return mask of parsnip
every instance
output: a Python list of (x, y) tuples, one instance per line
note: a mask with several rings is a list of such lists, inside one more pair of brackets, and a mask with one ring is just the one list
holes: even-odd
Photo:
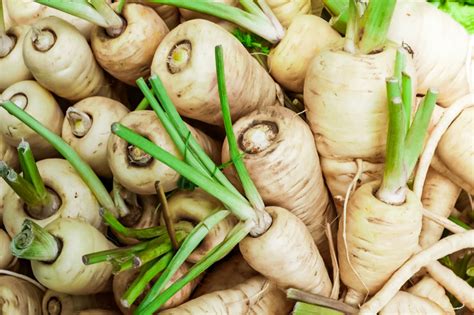
[(115, 37), (110, 36), (104, 28), (96, 26), (93, 30), (91, 36), (91, 44), (94, 55), (98, 63), (110, 74), (121, 81), (133, 86), (138, 78), (149, 76), (151, 63), (155, 52), (159, 44), (163, 38), (169, 31), (165, 23), (153, 9), (143, 5), (130, 3), (124, 6), (122, 16), (126, 23), (123, 30)]
[[(422, 201), (424, 208), (442, 216), (447, 217), (449, 216), (461, 191), (461, 189), (450, 180), (437, 172), (432, 168), (430, 168), (423, 188)], [(423, 248), (429, 247), (435, 243), (441, 238), (444, 228), (436, 223), (426, 218), (423, 218), (423, 223), (419, 241), (420, 246)]]
[(267, 0), (267, 3), (283, 26), (288, 27), (298, 16), (312, 13), (311, 0)]
[(14, 46), (6, 52), (0, 53), (0, 67), (2, 70), (0, 73), (0, 92), (6, 89), (13, 84), (20, 81), (31, 79), (32, 75), (25, 64), (22, 53), (22, 48), (24, 40), (29, 29), (29, 27), (24, 25), (20, 25), (5, 29), (7, 29), (6, 35), (14, 41)]
[(407, 291), (418, 296), (426, 298), (432, 301), (440, 306), (443, 310), (445, 314), (455, 315), (453, 307), (446, 293), (444, 288), (432, 278), (428, 276), (424, 276), (418, 283), (408, 289)]
[(226, 76), (228, 80), (229, 101), (231, 105), (231, 117), (235, 120), (257, 108), (273, 105), (278, 101), (278, 90), (274, 81), (248, 52), (237, 39), (222, 28), (208, 21), (198, 19), (185, 22), (174, 29), (164, 38), (156, 51), (152, 65), (152, 74), (160, 77), (178, 111), (181, 115), (208, 123), (222, 126), (222, 117), (220, 111), (215, 71), (213, 66), (214, 58), (213, 48), (219, 44), (223, 45), (225, 58), (232, 61), (226, 69)]
[(2, 160), (12, 167), (12, 168), (17, 169), (19, 163), (16, 149), (13, 146), (9, 145), (4, 137), (0, 135), (0, 160)]
[[(326, 221), (331, 222), (334, 210), (324, 183), (319, 162), (319, 158), (311, 131), (308, 125), (292, 111), (286, 108), (278, 106), (272, 106), (255, 111), (239, 119), (233, 126), (235, 136), (238, 140), (239, 147), (244, 152), (243, 161), (265, 204), (282, 207), (289, 210), (305, 223), (320, 251), (327, 255), (327, 241), (324, 231)], [(238, 177), (234, 167), (226, 167), (223, 172), (238, 186)], [(230, 160), (229, 145), (224, 141), (222, 152), (222, 163)], [(325, 246), (326, 250), (322, 250)]]
[[(1, 96), (2, 100), (10, 100), (25, 111), (30, 114), (56, 134), (60, 135), (64, 116), (57, 102), (52, 94), (35, 81), (29, 80), (15, 83), (4, 91)], [(6, 142), (12, 146), (16, 146), (23, 140), (27, 141), (30, 145), (36, 157), (40, 159), (57, 156), (57, 153), (49, 143), (27, 126), (13, 116), (7, 113), (4, 109), (0, 109), (0, 120), (3, 122), (0, 125), (0, 131)]]
[(124, 105), (117, 101), (104, 97), (96, 96), (84, 99), (68, 108), (66, 112), (66, 118), (62, 125), (62, 138), (80, 155), (82, 159), (88, 163), (99, 176), (109, 177), (113, 176), (107, 162), (107, 144), (110, 133), (110, 127), (112, 123), (121, 120), (129, 111)]
[[(168, 167), (145, 154), (141, 150), (137, 150), (134, 146), (129, 146), (127, 142), (114, 135), (109, 138), (107, 150), (108, 150), (107, 156), (108, 162), (115, 179), (123, 186), (130, 191), (139, 194), (155, 194), (155, 181), (159, 181), (163, 185), (163, 189), (167, 192), (176, 188), (179, 175)], [(168, 150), (178, 157), (179, 155), (178, 151), (153, 111), (139, 111), (131, 112), (124, 117), (120, 122), (125, 125), (148, 138), (155, 143)], [(195, 128), (190, 127), (192, 133), (204, 147), (206, 151), (217, 160), (218, 152), (219, 149), (215, 141)]]
[[(329, 296), (332, 287), (331, 282), (323, 261), (314, 243), (311, 239), (311, 235), (302, 221), (285, 209), (277, 207), (267, 207), (266, 210), (272, 217), (272, 224), (266, 232), (258, 237), (253, 237), (249, 236), (241, 241), (239, 246), (242, 255), (252, 268), (256, 270), (273, 282), (279, 287), (285, 289), (291, 287), (297, 287), (309, 292), (327, 296)], [(285, 248), (285, 254), (280, 253), (282, 248)]]
[(19, 233), (23, 222), (27, 217), (43, 227), (59, 218), (79, 218), (89, 223), (98, 228), (102, 228), (102, 220), (99, 213), (99, 204), (93, 194), (68, 162), (62, 159), (45, 159), (36, 163), (41, 176), (46, 186), (49, 187), (50, 191), (58, 197), (60, 201), (52, 215), (46, 217), (38, 218), (32, 218), (24, 206), (24, 202), (19, 198), (11, 188), (8, 188), (8, 192), (4, 200), (4, 207), (3, 222), (7, 231), (11, 237)]
[(105, 309), (114, 309), (114, 300), (111, 294), (80, 295), (71, 295), (50, 290), (48, 290), (43, 297), (42, 302), (42, 315), (65, 315), (74, 314), (80, 311), (92, 308), (98, 308), (102, 307)]
[(271, 282), (261, 276), (255, 276), (238, 285), (228, 289), (213, 292), (199, 297), (174, 308), (160, 313), (164, 315), (179, 314), (211, 314), (222, 315), (226, 314), (230, 315), (251, 314), (274, 314), (272, 315), (287, 314), (291, 309), (292, 303), (286, 299), (285, 294), (281, 291)]
[(16, 24), (23, 25), (27, 25), (32, 24), (43, 18), (50, 16), (54, 16), (62, 19), (70, 23), (76, 27), (86, 39), (88, 39), (93, 25), (90, 23), (84, 20), (73, 16), (37, 3), (33, 0), (4, 0), (8, 9), (9, 15)]
[[(211, 214), (219, 210), (225, 209), (221, 202), (204, 191), (198, 188), (192, 191), (180, 191), (174, 192), (168, 200), (169, 215), (172, 222), (176, 223), (180, 221), (189, 221), (193, 223), (201, 222)], [(237, 222), (234, 217), (229, 217), (215, 225), (209, 232), (199, 245), (186, 260), (192, 263), (196, 263), (203, 257), (213, 248), (222, 242)]]
[(26, 65), (39, 83), (57, 95), (72, 101), (77, 101), (87, 97), (96, 95), (110, 97), (112, 93), (110, 84), (97, 64), (90, 48), (85, 38), (69, 23), (56, 17), (52, 16), (40, 20), (33, 24), (25, 39), (23, 47), (23, 56)]
[(41, 315), (41, 301), (43, 293), (39, 288), (24, 280), (11, 276), (2, 276), (0, 278), (0, 301), (2, 302), (0, 305), (0, 310), (2, 314), (15, 315), (22, 315), (26, 314), (30, 315)]
[(472, 131), (474, 127), (474, 99), (472, 106), (463, 110), (459, 116), (453, 121), (440, 140), (432, 163), (432, 167), (468, 192), (470, 194), (474, 194), (474, 174), (472, 170), (474, 170), (474, 146), (472, 142)]
[(155, 4), (147, 2), (146, 0), (130, 0), (129, 3), (139, 3), (152, 7), (164, 21), (170, 30), (176, 27), (180, 22), (180, 18), (179, 9), (176, 7), (168, 5)]
[[(51, 261), (32, 260), (31, 265), (33, 273), (38, 281), (48, 288), (56, 291), (73, 295), (88, 295), (106, 291), (111, 289), (111, 285), (112, 265), (103, 263), (85, 266), (82, 261), (82, 256), (89, 253), (97, 251), (110, 249), (115, 246), (108, 241), (106, 237), (88, 223), (80, 220), (67, 218), (58, 218), (45, 227), (45, 231), (61, 242), (62, 245), (55, 259)], [(83, 239), (88, 239), (87, 243)]]
[(422, 314), (439, 315), (446, 314), (444, 310), (438, 305), (434, 302), (427, 298), (420, 297), (416, 295), (403, 291), (399, 291), (383, 309), (378, 313), (381, 315), (393, 315), (416, 314)]
[(401, 45), (408, 46), (410, 51), (412, 51), (418, 79), (417, 86), (417, 92), (423, 94), (429, 88), (439, 88), (439, 104), (446, 107), (450, 106), (454, 101), (463, 96), (474, 91), (473, 81), (474, 77), (471, 52), (469, 35), (466, 30), (446, 13), (439, 10), (431, 4), (426, 2), (414, 2), (400, 1), (396, 6), (387, 38)]
[(296, 16), (288, 27), (284, 38), (271, 50), (267, 60), (270, 74), (274, 77), (277, 82), (287, 89), (294, 92), (303, 92), (306, 72), (312, 60), (320, 51), (331, 48), (337, 44), (341, 38), (339, 34), (332, 28), (328, 22), (316, 16), (305, 14)]
[(110, 310), (98, 309), (89, 309), (87, 310), (83, 310), (75, 313), (72, 315), (120, 315), (120, 313), (115, 311)]
[(8, 235), (4, 230), (0, 228), (0, 269), (6, 269), (11, 266), (14, 259), (12, 255), (9, 247), (11, 239)]

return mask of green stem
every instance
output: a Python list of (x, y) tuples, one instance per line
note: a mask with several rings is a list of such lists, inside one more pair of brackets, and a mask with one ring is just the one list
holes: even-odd
[(383, 179), (381, 186), (377, 192), (377, 196), (380, 200), (390, 204), (399, 204), (404, 202), (406, 193), (403, 189), (406, 187), (407, 175), (404, 166), (404, 160), (405, 136), (406, 132), (405, 127), (406, 126), (403, 105), (400, 93), (399, 82), (395, 78), (387, 79), (387, 89), (389, 112), (389, 120), (386, 150), (386, 156)]
[(3, 161), (0, 161), (0, 175), (5, 181), (26, 204), (32, 209), (41, 209), (44, 203), (40, 196), (37, 193), (33, 185), (20, 176), (11, 168)]
[(172, 259), (168, 266), (161, 275), (148, 294), (137, 308), (136, 312), (140, 312), (156, 299), (155, 298), (159, 295), (171, 278), (181, 266), (192, 252), (193, 252), (213, 227), (227, 217), (231, 213), (226, 210), (220, 210), (210, 215), (195, 227), (184, 241), (174, 257)]
[(406, 66), (406, 55), (403, 50), (404, 49), (400, 48), (396, 50), (396, 57), (394, 70), (394, 74), (393, 76), (399, 81), (397, 82), (402, 82), (402, 74), (405, 70)]
[(106, 19), (90, 4), (88, 0), (33, 0), (38, 3), (61, 11), (70, 14), (88, 21), (94, 24), (105, 28), (109, 26), (109, 25)]
[(60, 137), (44, 126), (33, 117), (10, 101), (7, 101), (0, 104), (7, 112), (17, 118), (45, 139), (71, 164), (82, 179), (93, 193), (101, 205), (108, 211), (109, 211), (115, 215), (118, 215), (113, 201), (107, 190), (89, 165), (83, 161), (79, 155)]
[[(147, 99), (145, 98), (144, 97), (140, 103), (139, 103), (135, 109), (136, 110), (134, 111), (145, 110), (149, 107), (149, 103)], [(153, 90), (149, 89), (150, 92)]]
[(18, 155), (22, 169), (24, 178), (32, 184), (36, 191), (38, 195), (46, 204), (50, 204), (50, 196), (47, 190), (41, 177), (38, 169), (32, 152), (30, 146), (26, 141), (22, 140), (18, 147)]
[(405, 72), (402, 72), (402, 99), (404, 107), (405, 116), (406, 124), (406, 130), (408, 130), (411, 122), (411, 113), (413, 106), (412, 101), (413, 103), (413, 98), (412, 81), (411, 77)]
[(158, 260), (148, 269), (143, 272), (135, 279), (127, 290), (124, 294), (121, 299), (121, 304), (128, 308), (135, 303), (136, 299), (142, 294), (149, 282), (153, 279), (168, 266), (174, 254), (170, 252), (163, 256)]
[(239, 192), (209, 157), (201, 147), (193, 135), (192, 135), (174, 106), (161, 80), (158, 76), (151, 76), (150, 80), (153, 90), (159, 99), (169, 118), (180, 135), (182, 139), (187, 139), (187, 143), (192, 151), (204, 165), (210, 175), (237, 197), (244, 201), (244, 199)]
[(448, 219), (460, 226), (467, 230), (473, 229), (470, 226), (460, 219), (456, 217), (452, 216), (449, 216)]
[(236, 225), (223, 242), (205, 255), (198, 263), (191, 267), (187, 274), (175, 282), (158, 296), (150, 303), (145, 307), (137, 308), (134, 314), (147, 315), (152, 315), (167, 301), (188, 283), (195, 279), (217, 261), (221, 259), (231, 251), (241, 240), (245, 238), (253, 227), (252, 222), (241, 222)]
[(195, 169), (164, 150), (145, 138), (135, 133), (126, 127), (118, 123), (114, 123), (112, 126), (112, 132), (126, 141), (131, 144), (134, 145), (174, 170), (219, 200), (223, 203), (231, 208), (232, 213), (242, 220), (252, 219), (255, 218), (255, 212), (249, 203), (244, 201), (233, 194), (229, 194), (229, 191), (223, 186), (211, 179), (195, 171)]
[(124, 217), (128, 215), (130, 211), (125, 201), (122, 197), (121, 194), (122, 187), (114, 178), (113, 180), (113, 184), (112, 193), (115, 206), (120, 216), (120, 217)]
[(414, 169), (419, 156), (422, 151), (426, 133), (436, 102), (438, 92), (432, 89), (429, 89), (416, 113), (411, 126), (406, 136), (405, 147), (405, 163), (404, 161), (407, 176), (410, 176)]
[(297, 302), (294, 307), (293, 310), (292, 314), (295, 315), (342, 315), (345, 313), (335, 310), (325, 307), (317, 305), (310, 304), (302, 302)]
[(116, 10), (117, 13), (120, 14), (122, 13), (124, 5), (126, 4), (126, 0), (119, 0), (118, 3)]
[(241, 181), (243, 187), (246, 195), (254, 209), (262, 211), (265, 207), (264, 203), (253, 182), (243, 162), (241, 153), (239, 151), (232, 125), (230, 110), (226, 87), (223, 51), (222, 46), (215, 46), (215, 57), (217, 77), (217, 81), (220, 100), (223, 119), (229, 147), (230, 154), (235, 168)]
[(23, 223), (21, 232), (14, 237), (11, 243), (10, 249), (11, 249), (13, 255), (19, 258), (23, 259), (47, 262), (54, 262), (59, 255), (61, 250), (60, 245), (57, 239), (43, 228), (37, 224), (30, 220), (26, 219)]
[(349, 3), (349, 0), (322, 0), (326, 9), (331, 15), (331, 16), (335, 17), (339, 16), (345, 12), (347, 12), (348, 7)]
[[(193, 167), (199, 172), (203, 175), (208, 176), (208, 174), (206, 170), (200, 161), (199, 161), (191, 150), (188, 150), (188, 144), (180, 135), (175, 127), (172, 123), (170, 118), (168, 114), (164, 112), (158, 101), (153, 94), (148, 88), (143, 78), (139, 78), (136, 82), (138, 86), (159, 118), (162, 124), (165, 128), (168, 134), (184, 159), (189, 165)], [(189, 130), (186, 127), (188, 137), (192, 136)]]
[(179, 249), (179, 244), (176, 238), (176, 231), (174, 227), (174, 224), (171, 218), (171, 214), (163, 187), (160, 182), (156, 182), (155, 185), (155, 189), (159, 198), (160, 202), (162, 206), (162, 216), (165, 222), (166, 228), (172, 244), (175, 251)]
[(386, 41), (386, 35), (387, 35), (391, 20), (396, 4), (396, 0), (370, 0), (367, 8), (362, 19), (359, 31), (361, 35), (360, 41), (358, 45), (361, 53), (366, 54), (379, 50), (383, 47)]
[(233, 23), (246, 29), (256, 34), (272, 43), (277, 43), (283, 38), (284, 34), (278, 27), (276, 28), (270, 18), (261, 14), (252, 14), (236, 7), (217, 2), (212, 2), (205, 0), (196, 0), (192, 1), (186, 0), (148, 0), (149, 3), (153, 3), (166, 4), (214, 16)]
[(88, 0), (94, 7), (101, 16), (103, 17), (107, 24), (107, 28), (120, 29), (122, 29), (124, 23), (120, 17), (114, 11), (105, 0)]

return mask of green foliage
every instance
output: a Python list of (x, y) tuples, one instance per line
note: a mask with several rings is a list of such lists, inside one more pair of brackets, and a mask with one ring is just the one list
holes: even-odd
[(436, 6), (441, 10), (449, 14), (465, 28), (470, 34), (474, 34), (474, 0), (455, 0), (457, 1), (449, 0), (428, 0)]
[[(464, 255), (454, 260), (449, 256), (445, 256), (439, 261), (448, 268), (452, 270), (456, 275), (467, 282), (470, 286), (474, 287), (474, 253), (465, 253)], [(452, 294), (448, 293), (451, 302), (454, 307), (461, 307), (462, 305)]]
[(233, 33), (233, 34), (246, 48), (252, 52), (257, 52), (261, 53), (265, 55), (268, 55), (270, 51), (270, 43), (265, 40), (257, 35), (244, 31), (238, 28)]

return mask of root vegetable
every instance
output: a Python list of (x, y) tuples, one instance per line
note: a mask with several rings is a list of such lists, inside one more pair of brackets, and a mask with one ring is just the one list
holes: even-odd
[[(125, 141), (113, 135), (109, 138), (107, 152), (108, 162), (115, 179), (128, 190), (135, 193), (144, 195), (156, 193), (154, 185), (156, 181), (160, 181), (166, 193), (176, 188), (179, 175), (174, 171), (165, 165), (155, 160), (150, 156), (130, 145)], [(131, 128), (167, 150), (172, 151), (175, 156), (179, 156), (178, 151), (163, 126), (159, 121), (153, 111), (144, 110), (132, 112), (126, 115), (121, 121), (122, 124)], [(198, 130), (194, 128), (190, 127), (192, 133), (204, 147), (205, 151), (209, 153), (217, 160), (218, 151), (218, 147), (214, 140)]]
[[(454, 252), (467, 248), (474, 248), (474, 230), (466, 231), (467, 232), (451, 235), (445, 238), (444, 238), (428, 248), (414, 255), (401, 267), (393, 274), (389, 281), (385, 283), (383, 288), (367, 302), (361, 306), (360, 311), (361, 314), (375, 314), (388, 303), (388, 302), (398, 291), (403, 284), (416, 272), (422, 267), (434, 261)], [(468, 307), (472, 308), (473, 304)]]
[(213, 268), (208, 271), (201, 282), (193, 293), (194, 298), (217, 291), (226, 290), (236, 286), (259, 274), (249, 266), (240, 253), (235, 253), (230, 257), (226, 257), (221, 261), (216, 264)]
[[(430, 168), (423, 188), (422, 201), (424, 208), (444, 217), (448, 217), (450, 215), (453, 208), (460, 193), (461, 189), (451, 181), (434, 170), (435, 169)], [(444, 228), (436, 223), (426, 218), (423, 218), (423, 223), (419, 241), (419, 243), (422, 248), (426, 248), (434, 244), (441, 238)]]
[(0, 160), (1, 160), (5, 162), (12, 167), (12, 168), (17, 169), (18, 165), (18, 159), (17, 152), (13, 146), (9, 145), (4, 137), (0, 135)]
[[(273, 282), (280, 288), (298, 287), (309, 292), (326, 296), (330, 296), (332, 285), (323, 261), (309, 232), (302, 221), (285, 209), (277, 207), (267, 207), (266, 209), (272, 217), (272, 224), (268, 230), (262, 235), (258, 237), (247, 237), (240, 242), (240, 250), (244, 258), (252, 268), (256, 270)], [(274, 254), (282, 248), (286, 248), (286, 252), (284, 256)]]
[[(232, 61), (226, 69), (226, 76), (231, 83), (228, 87), (231, 107), (231, 118), (235, 120), (257, 108), (273, 105), (278, 101), (277, 85), (269, 75), (247, 51), (237, 39), (222, 28), (208, 21), (199, 19), (185, 22), (174, 29), (164, 38), (156, 51), (152, 65), (152, 74), (160, 77), (172, 100), (181, 115), (215, 125), (222, 125), (222, 118), (219, 108), (219, 101), (214, 68), (214, 57), (213, 48), (220, 43), (224, 48), (225, 58)], [(195, 80), (198, 76), (200, 80)]]
[(25, 24), (27, 25), (32, 24), (43, 18), (50, 16), (54, 16), (62, 19), (75, 26), (87, 40), (88, 39), (92, 28), (92, 24), (84, 20), (62, 12), (37, 3), (33, 0), (5, 0), (6, 5), (11, 19), (17, 24), (21, 25)]
[(426, 276), (416, 284), (408, 289), (407, 291), (418, 296), (429, 299), (440, 306), (443, 310), (445, 314), (449, 314), (454, 315), (455, 313), (452, 305), (446, 293), (444, 288), (432, 278), (428, 276)]
[(70, 295), (50, 290), (48, 290), (43, 297), (42, 302), (42, 315), (63, 315), (74, 314), (80, 311), (92, 308), (98, 308), (102, 307), (105, 309), (113, 308), (114, 304), (113, 296), (110, 294), (82, 295)]
[(472, 106), (463, 110), (446, 131), (439, 142), (434, 159), (432, 163), (432, 167), (468, 192), (470, 194), (474, 194), (474, 173), (466, 170), (473, 170), (474, 164), (474, 145), (472, 145), (472, 131), (474, 127), (474, 101), (473, 99)]
[[(51, 93), (36, 82), (31, 80), (17, 82), (4, 91), (1, 96), (3, 100), (10, 100), (23, 110), (30, 114), (56, 134), (60, 135), (64, 116), (57, 102)], [(13, 116), (7, 113), (4, 109), (0, 109), (0, 119), (2, 123), (0, 126), (0, 131), (6, 142), (12, 146), (17, 146), (23, 140), (27, 141), (30, 145), (35, 155), (39, 159), (57, 156), (57, 153), (51, 145), (27, 126)]]
[(270, 73), (276, 81), (288, 90), (301, 93), (304, 89), (304, 81), (307, 70), (313, 58), (322, 50), (335, 46), (341, 37), (336, 31), (331, 28), (330, 24), (321, 18), (311, 15), (301, 15), (294, 18), (289, 26), (283, 39), (279, 42), (277, 46), (271, 50), (267, 60)]
[[(282, 207), (289, 210), (304, 222), (321, 252), (327, 254), (327, 240), (324, 233), (326, 221), (332, 221), (333, 209), (323, 179), (318, 156), (311, 131), (307, 124), (291, 110), (278, 106), (272, 106), (255, 111), (239, 119), (233, 126), (235, 136), (238, 140), (240, 150), (244, 151), (243, 161), (265, 204)], [(238, 177), (234, 167), (226, 167), (223, 172), (238, 185)], [(230, 160), (229, 146), (225, 140), (222, 151), (222, 163)], [(325, 246), (326, 250), (322, 250)]]
[(199, 313), (239, 315), (240, 314), (275, 314), (273, 315), (287, 314), (291, 309), (292, 303), (286, 299), (284, 293), (268, 280), (261, 276), (255, 276), (236, 286), (225, 290), (216, 291), (199, 297), (172, 309), (166, 310), (160, 314), (195, 314)]
[(2, 229), (0, 229), (0, 269), (6, 269), (11, 266), (14, 259), (12, 255), (9, 247), (11, 239), (10, 238), (6, 232)]
[(82, 256), (92, 252), (110, 249), (115, 247), (107, 238), (91, 225), (81, 220), (66, 218), (58, 218), (43, 228), (30, 221), (25, 221), (22, 232), (14, 237), (12, 244), (12, 251), (15, 256), (31, 260), (31, 265), (34, 276), (40, 283), (52, 290), (73, 295), (88, 295), (111, 290), (112, 265), (105, 263), (101, 263), (94, 265), (83, 265)]
[(446, 107), (450, 106), (454, 101), (463, 96), (474, 91), (473, 80), (473, 75), (470, 71), (472, 67), (472, 61), (469, 48), (470, 42), (469, 34), (464, 28), (447, 14), (439, 10), (431, 4), (426, 2), (407, 2), (401, 1), (396, 6), (387, 38), (397, 43), (407, 45), (412, 52), (417, 73), (417, 92), (422, 94), (429, 88), (439, 88), (439, 104)]
[(67, 161), (60, 159), (45, 159), (36, 163), (41, 177), (52, 194), (56, 195), (59, 199), (55, 209), (51, 209), (52, 213), (45, 217), (33, 218), (18, 195), (10, 188), (4, 200), (5, 211), (3, 217), (3, 222), (8, 233), (12, 237), (20, 232), (21, 226), (25, 219), (30, 219), (43, 227), (59, 218), (80, 218), (98, 228), (102, 227), (102, 220), (99, 214), (99, 205), (93, 194)]
[(26, 65), (39, 83), (57, 95), (72, 101), (77, 101), (87, 97), (96, 95), (110, 97), (112, 92), (110, 84), (106, 79), (103, 72), (95, 61), (93, 54), (85, 38), (69, 23), (56, 17), (52, 16), (40, 20), (33, 24), (25, 39), (23, 47), (23, 56)]
[(434, 302), (427, 298), (420, 297), (416, 295), (407, 292), (401, 291), (396, 294), (384, 308), (380, 311), (379, 315), (387, 315), (420, 314), (430, 314), (434, 315), (437, 314), (439, 315), (446, 314), (444, 310), (438, 305)]
[[(171, 221), (175, 223), (182, 221), (189, 221), (195, 224), (202, 221), (211, 214), (219, 210), (225, 209), (221, 202), (204, 191), (200, 189), (196, 189), (192, 191), (176, 191), (168, 200), (168, 205)], [(192, 263), (196, 263), (203, 257), (213, 248), (222, 242), (226, 236), (236, 224), (236, 219), (232, 217), (228, 217), (214, 226), (200, 244), (186, 260)]]
[(165, 23), (153, 9), (143, 5), (130, 3), (124, 6), (122, 16), (125, 21), (126, 25), (117, 36), (113, 37), (107, 33), (107, 29), (100, 27), (95, 27), (92, 32), (91, 37), (91, 44), (94, 55), (100, 65), (110, 74), (121, 81), (131, 85), (135, 85), (135, 81), (141, 77), (149, 77), (150, 69), (154, 54), (160, 42), (169, 31)]
[(170, 5), (166, 5), (156, 4), (150, 3), (145, 0), (132, 0), (128, 2), (131, 3), (139, 3), (152, 7), (164, 21), (170, 30), (176, 27), (180, 22), (180, 18), (179, 9), (176, 7)]
[(89, 309), (87, 310), (83, 310), (76, 313), (73, 314), (75, 315), (120, 315), (118, 312), (110, 310), (98, 309)]
[(312, 9), (311, 6), (311, 0), (267, 0), (267, 3), (283, 26), (288, 27), (298, 16), (307, 14), (311, 14)]
[(62, 137), (92, 168), (99, 176), (109, 177), (113, 176), (107, 162), (107, 144), (110, 134), (110, 127), (112, 123), (121, 120), (129, 111), (126, 107), (119, 102), (105, 97), (96, 96), (87, 98), (75, 104), (67, 109), (65, 119), (62, 125)]
[(32, 284), (24, 280), (11, 276), (2, 276), (0, 278), (0, 301), (2, 301), (0, 308), (1, 314), (18, 315), (22, 315), (26, 314), (37, 315), (41, 315), (41, 301), (43, 294), (41, 290)]
[(24, 61), (22, 53), (22, 48), (24, 40), (29, 29), (30, 28), (24, 25), (19, 25), (11, 28), (7, 28), (6, 36), (13, 40), (13, 47), (7, 48), (4, 52), (1, 46), (2, 46), (3, 40), (0, 35), (0, 66), (3, 70), (0, 74), (0, 92), (17, 82), (33, 78)]
[[(113, 290), (116, 303), (120, 309), (123, 314), (128, 315), (134, 314), (137, 305), (132, 305), (129, 307), (123, 306), (122, 298), (124, 294), (131, 284), (139, 274), (139, 269), (132, 269), (118, 274), (114, 276), (113, 285)], [(191, 295), (192, 292), (197, 285), (198, 281), (193, 281), (183, 288), (171, 299), (164, 305), (163, 305), (162, 309), (172, 308), (181, 304), (187, 301)], [(189, 265), (185, 264), (178, 270), (174, 277), (170, 280), (170, 284), (178, 279), (188, 271)], [(142, 294), (142, 298), (146, 294), (149, 288), (149, 284)], [(137, 301), (141, 301), (140, 297)]]
[(338, 241), (338, 257), (342, 281), (348, 286), (364, 294), (373, 294), (379, 290), (397, 268), (403, 264), (418, 249), (418, 240), (421, 229), (422, 215), (422, 205), (412, 191), (408, 193), (404, 204), (398, 206), (386, 204), (375, 197), (375, 193), (380, 186), (378, 181), (365, 184), (359, 187), (349, 200), (346, 223), (341, 218), (339, 222)]

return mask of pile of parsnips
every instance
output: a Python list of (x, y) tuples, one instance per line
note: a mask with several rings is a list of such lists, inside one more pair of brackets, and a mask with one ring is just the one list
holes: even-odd
[(474, 206), (474, 37), (450, 16), (425, 1), (267, 0), (192, 0), (104, 1), (0, 0), (0, 191), (0, 314), (291, 314), (322, 314), (333, 312), (372, 314), (441, 314), (474, 311)]

